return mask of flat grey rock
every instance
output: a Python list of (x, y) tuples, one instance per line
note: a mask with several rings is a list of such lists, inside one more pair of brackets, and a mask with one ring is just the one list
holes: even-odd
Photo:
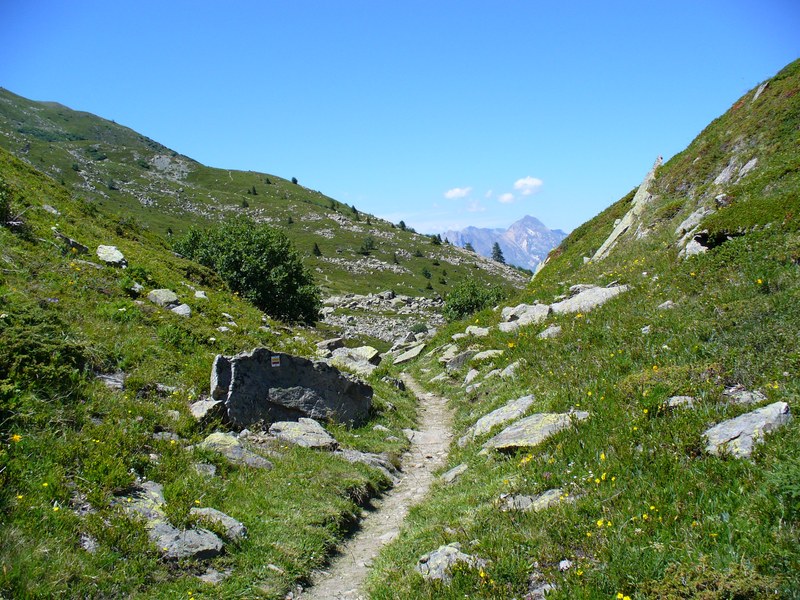
[(453, 357), (450, 361), (446, 363), (446, 370), (449, 372), (455, 371), (459, 369), (469, 361), (477, 352), (473, 350), (467, 350), (460, 353)]
[(696, 398), (689, 396), (673, 396), (668, 399), (667, 403), (667, 407), (672, 409), (681, 408), (692, 408), (696, 402)]
[(575, 500), (572, 497), (566, 496), (561, 488), (554, 488), (533, 496), (521, 495), (501, 495), (500, 500), (500, 508), (504, 511), (532, 511), (537, 512), (548, 508), (562, 501), (571, 502)]
[(298, 446), (323, 450), (334, 450), (338, 447), (338, 443), (317, 421), (307, 418), (300, 418), (297, 422), (289, 421), (285, 421), (273, 423), (269, 429), (269, 433), (281, 440)]
[(619, 285), (611, 287), (593, 287), (586, 289), (571, 297), (551, 305), (552, 312), (556, 314), (562, 314), (580, 312), (588, 312), (610, 300), (620, 294), (629, 290), (629, 286), (625, 285)]
[(440, 478), (446, 484), (452, 483), (465, 472), (467, 471), (468, 467), (466, 464), (462, 463), (442, 474)]
[(540, 339), (552, 339), (557, 337), (561, 335), (562, 331), (562, 327), (558, 325), (552, 325), (539, 333), (537, 337)]
[(746, 458), (750, 456), (755, 445), (763, 441), (766, 434), (775, 430), (789, 422), (791, 418), (789, 406), (786, 402), (776, 402), (769, 405), (720, 423), (707, 430), (703, 435), (707, 442), (706, 451), (713, 455), (729, 454), (736, 458)]
[(400, 355), (393, 360), (395, 365), (404, 363), (409, 361), (417, 357), (421, 353), (425, 346), (425, 344), (418, 344)]
[(537, 413), (521, 420), (508, 427), (484, 444), (483, 449), (510, 450), (518, 448), (528, 448), (536, 446), (554, 434), (570, 426), (574, 420), (580, 421), (589, 417), (587, 412), (575, 412), (573, 413)]
[(517, 370), (521, 367), (521, 361), (515, 361), (504, 368), (499, 374), (502, 379), (506, 379), (513, 378), (516, 374)]
[(762, 393), (758, 391), (753, 391), (747, 390), (740, 384), (725, 389), (723, 392), (723, 396), (728, 398), (734, 403), (742, 405), (749, 405), (761, 403), (767, 400), (766, 396)]
[(463, 447), (472, 440), (485, 434), (495, 427), (509, 422), (519, 418), (532, 406), (536, 398), (532, 395), (527, 395), (512, 401), (480, 418), (466, 432), (458, 441), (458, 446)]
[(190, 317), (192, 313), (191, 308), (186, 304), (180, 304), (170, 309), (174, 313), (184, 317)]
[(485, 327), (480, 327), (472, 325), (466, 328), (465, 332), (468, 336), (472, 336), (480, 338), (485, 337), (489, 335), (490, 329)]
[(486, 361), (502, 356), (505, 352), (503, 350), (495, 349), (492, 349), (479, 352), (472, 357), (471, 362), (474, 363)]

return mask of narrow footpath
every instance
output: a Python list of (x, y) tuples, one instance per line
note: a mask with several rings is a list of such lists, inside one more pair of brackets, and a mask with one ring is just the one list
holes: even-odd
[(413, 378), (404, 373), (402, 378), (408, 389), (416, 395), (419, 403), (419, 431), (415, 431), (411, 439), (411, 449), (403, 455), (400, 481), (379, 499), (373, 501), (374, 510), (367, 514), (354, 536), (344, 542), (326, 570), (315, 573), (312, 579), (312, 585), (296, 597), (306, 600), (364, 600), (362, 588), (372, 562), (383, 546), (396, 537), (410, 507), (420, 502), (427, 493), (434, 479), (433, 472), (445, 463), (452, 435), (451, 428), (451, 415), (446, 405), (447, 399), (424, 391)]

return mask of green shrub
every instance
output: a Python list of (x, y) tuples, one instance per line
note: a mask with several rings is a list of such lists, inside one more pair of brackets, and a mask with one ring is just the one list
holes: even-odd
[(176, 241), (175, 248), (177, 252), (215, 270), (235, 292), (239, 293), (274, 318), (312, 323), (316, 321), (321, 304), (319, 289), (286, 235), (280, 231), (245, 218), (239, 218), (202, 231), (192, 227), (184, 237)]
[(504, 293), (498, 288), (483, 287), (470, 278), (458, 283), (448, 295), (444, 307), (444, 316), (449, 322), (460, 319), (498, 302), (504, 297)]

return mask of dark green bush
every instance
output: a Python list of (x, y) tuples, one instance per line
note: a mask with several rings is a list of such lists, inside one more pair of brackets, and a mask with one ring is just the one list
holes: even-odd
[(444, 307), (444, 316), (449, 321), (458, 320), (500, 301), (504, 296), (503, 290), (495, 287), (491, 288), (483, 286), (471, 279), (467, 279), (459, 282), (448, 295)]
[(193, 228), (175, 243), (175, 250), (181, 254), (215, 270), (235, 292), (239, 293), (274, 318), (311, 323), (316, 321), (321, 304), (319, 288), (315, 285), (311, 274), (306, 268), (288, 238), (280, 231), (245, 218), (238, 218), (203, 231)]

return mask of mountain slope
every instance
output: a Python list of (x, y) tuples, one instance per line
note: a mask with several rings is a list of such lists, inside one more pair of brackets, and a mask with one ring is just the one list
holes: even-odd
[[(515, 270), (449, 245), (434, 245), (431, 238), (407, 231), (294, 182), (271, 174), (209, 168), (125, 127), (90, 114), (69, 109), (57, 103), (31, 101), (0, 88), (0, 146), (60, 182), (75, 195), (95, 203), (100, 210), (126, 223), (135, 223), (161, 235), (180, 235), (193, 225), (202, 227), (240, 213), (284, 229), (315, 272), (325, 295), (348, 293), (372, 294), (387, 289), (413, 296), (445, 296), (455, 282), (468, 277), (505, 288), (520, 288), (526, 279)], [(372, 249), (362, 253), (368, 239)], [(322, 254), (313, 254), (314, 243)]]
[(463, 247), (470, 244), (480, 256), (491, 257), (494, 244), (498, 243), (502, 251), (506, 263), (534, 271), (551, 250), (557, 246), (567, 235), (560, 230), (550, 230), (535, 217), (525, 216), (514, 223), (506, 229), (491, 229), (471, 226), (459, 231), (448, 231), (441, 235), (459, 247)]
[[(541, 598), (548, 588), (548, 598), (797, 598), (800, 520), (797, 489), (800, 441), (800, 220), (800, 64), (799, 60), (738, 100), (725, 115), (711, 123), (685, 150), (654, 170), (638, 194), (635, 190), (571, 233), (555, 251), (518, 301), (531, 305), (479, 313), (442, 331), (433, 343), (440, 349), (417, 362), (411, 370), (433, 390), (451, 398), (456, 411), (456, 437), (446, 469), (462, 465), (467, 469), (449, 485), (442, 481), (426, 504), (413, 512), (405, 532), (382, 554), (372, 578), (372, 598)], [(515, 420), (475, 430), (478, 420), (522, 397), (530, 406), (523, 414), (560, 413), (563, 430), (499, 451), (486, 443)], [(486, 561), (482, 568), (454, 567), (451, 583), (426, 582), (416, 567), (423, 556), (450, 542), (460, 544), (461, 552)], [(722, 426), (741, 425), (769, 407), (780, 410), (781, 419), (756, 431), (752, 455), (744, 459), (750, 438), (739, 432), (719, 451), (710, 444)], [(481, 361), (447, 368), (438, 359), (465, 351), (496, 350)], [(468, 323), (490, 328), (486, 337), (458, 336)], [(547, 509), (523, 510), (546, 497), (553, 502)], [(607, 255), (596, 255), (614, 232)], [(497, 376), (514, 363), (514, 377)], [(608, 299), (593, 308), (589, 296)], [(513, 318), (528, 311), (528, 322)]]

